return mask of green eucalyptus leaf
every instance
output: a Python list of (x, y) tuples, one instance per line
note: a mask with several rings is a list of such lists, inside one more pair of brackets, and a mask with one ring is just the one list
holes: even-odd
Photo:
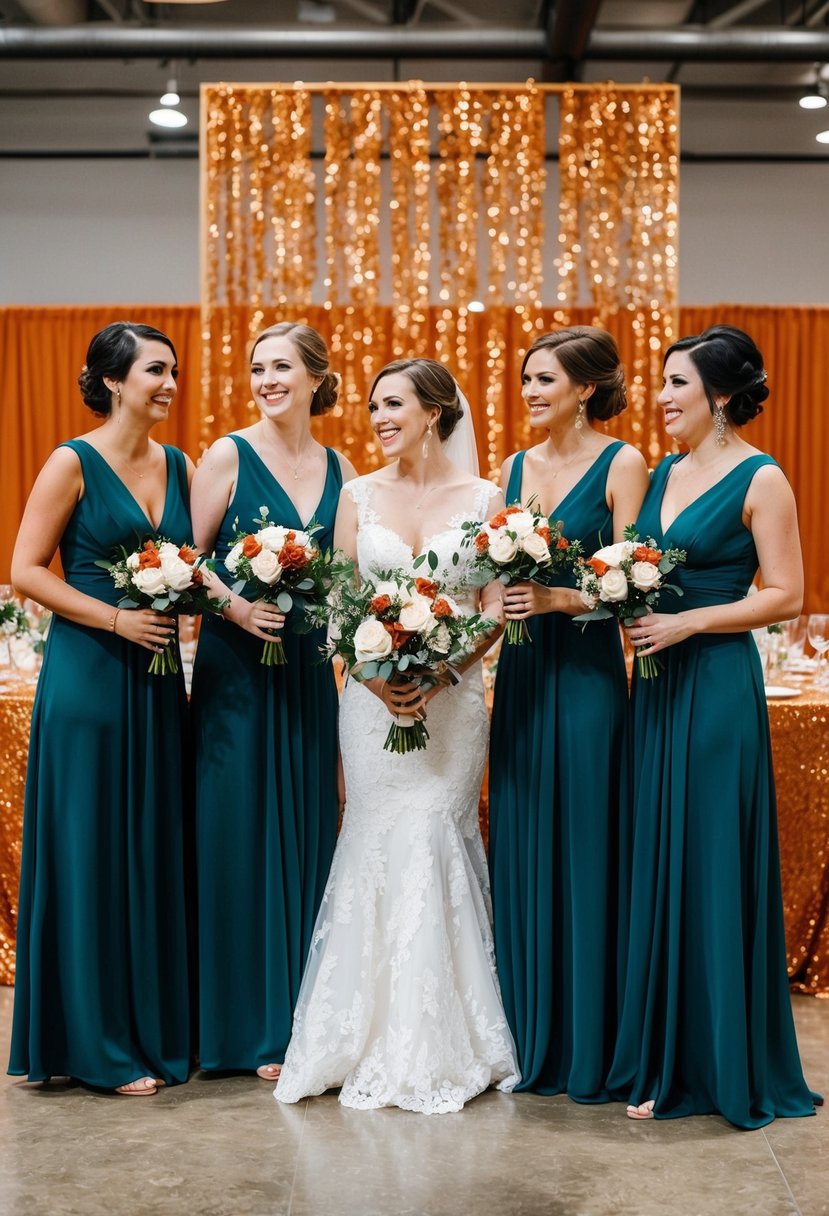
[(288, 613), (293, 606), (293, 599), (289, 592), (282, 590), (277, 596), (275, 602), (277, 606), (282, 613)]

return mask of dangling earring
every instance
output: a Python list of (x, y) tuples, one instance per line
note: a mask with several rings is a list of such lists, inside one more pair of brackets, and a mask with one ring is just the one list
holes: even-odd
[(716, 405), (714, 411), (714, 424), (715, 442), (718, 447), (722, 447), (726, 446), (726, 434), (725, 407), (722, 405)]
[(574, 425), (576, 430), (581, 430), (584, 426), (584, 419), (586, 411), (586, 404), (585, 400), (579, 400), (577, 413)]
[(433, 422), (430, 418), (427, 429), (427, 432), (422, 445), (422, 455), (424, 460), (428, 458), (429, 448), (433, 432)]

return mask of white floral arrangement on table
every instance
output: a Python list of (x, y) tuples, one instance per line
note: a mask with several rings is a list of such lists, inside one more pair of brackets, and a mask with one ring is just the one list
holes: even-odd
[[(574, 623), (584, 626), (591, 621), (614, 617), (627, 627), (654, 609), (662, 593), (667, 592), (679, 596), (683, 595), (682, 589), (663, 581), (676, 565), (686, 561), (686, 551), (677, 549), (660, 550), (652, 537), (641, 542), (634, 526), (625, 528), (624, 541), (601, 548), (589, 558), (580, 558), (576, 569), (579, 591), (589, 611), (574, 617)], [(663, 666), (656, 657), (638, 655), (638, 661), (641, 678), (653, 678)]]
[[(494, 628), (496, 623), (477, 614), (467, 615), (437, 581), (408, 575), (400, 571), (387, 571), (357, 584), (353, 563), (345, 561), (334, 566), (335, 585), (329, 603), (329, 656), (337, 653), (342, 657), (347, 674), (361, 682), (378, 676), (389, 683), (418, 683), (424, 692), (441, 684), (457, 684), (460, 678), (457, 667), (472, 651), (483, 636)], [(410, 715), (394, 715), (383, 749), (399, 755), (425, 748), (429, 737), (425, 722)]]

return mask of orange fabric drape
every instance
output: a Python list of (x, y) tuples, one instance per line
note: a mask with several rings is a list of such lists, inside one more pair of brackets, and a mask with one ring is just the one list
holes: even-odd
[[(76, 383), (90, 337), (107, 323), (124, 317), (151, 324), (169, 334), (177, 349), (181, 370), (179, 392), (169, 421), (154, 434), (198, 457), (201, 413), (210, 406), (200, 398), (201, 325), (198, 306), (124, 306), (0, 308), (0, 582), (7, 582), (15, 533), (27, 496), (38, 470), (57, 443), (94, 427), (95, 420), (82, 404)], [(720, 305), (681, 309), (680, 334), (697, 333), (710, 324), (725, 322), (744, 328), (755, 338), (766, 359), (771, 393), (766, 412), (744, 432), (751, 442), (774, 455), (786, 472), (797, 495), (806, 567), (806, 612), (829, 606), (829, 572), (822, 560), (822, 474), (829, 450), (829, 417), (822, 397), (829, 379), (829, 308)], [(518, 356), (523, 334), (510, 309), (499, 320), (508, 355), (506, 366), (514, 368), (494, 418), (479, 405), (476, 418), (484, 470), (527, 441), (526, 422), (518, 385)], [(321, 421), (319, 434), (346, 452), (362, 472), (378, 462), (361, 402)], [(486, 334), (494, 319), (491, 314), (471, 331), (476, 370), (463, 387), (474, 406), (485, 378)], [(371, 372), (391, 358), (391, 310), (378, 309)], [(633, 343), (621, 312), (613, 328), (628, 367)], [(331, 329), (331, 313), (322, 307), (303, 310), (305, 315), (326, 337)], [(629, 434), (624, 414), (613, 426), (615, 433), (642, 444), (648, 437)], [(591, 321), (587, 309), (572, 314), (573, 323)], [(432, 354), (429, 332), (423, 339), (421, 353)], [(240, 401), (239, 422), (245, 421), (246, 405)]]

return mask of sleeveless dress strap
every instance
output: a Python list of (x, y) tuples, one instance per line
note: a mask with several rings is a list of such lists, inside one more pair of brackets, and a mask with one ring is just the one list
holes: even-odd
[(346, 490), (357, 508), (358, 518), (358, 526), (361, 527), (377, 521), (377, 515), (371, 506), (372, 488), (366, 477), (359, 477), (346, 484)]
[(523, 467), (526, 450), (521, 450), (515, 454), (511, 468), (508, 483), (506, 497), (506, 504), (509, 506), (520, 502), (521, 488), (523, 477)]

